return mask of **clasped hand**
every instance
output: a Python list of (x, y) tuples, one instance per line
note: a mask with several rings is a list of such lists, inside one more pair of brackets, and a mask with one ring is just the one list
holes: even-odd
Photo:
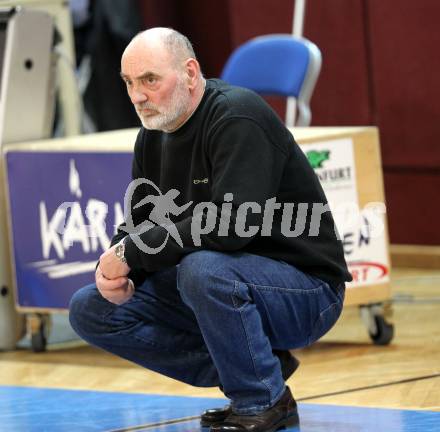
[(124, 303), (130, 299), (134, 292), (134, 287), (133, 282), (126, 277), (130, 271), (130, 267), (116, 256), (114, 248), (115, 250), (116, 244), (106, 251), (100, 256), (100, 262), (95, 274), (95, 279), (98, 290), (104, 298), (113, 303), (119, 305)]

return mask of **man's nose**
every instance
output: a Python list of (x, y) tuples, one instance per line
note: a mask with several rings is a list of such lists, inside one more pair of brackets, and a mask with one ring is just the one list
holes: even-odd
[(138, 88), (134, 88), (131, 93), (130, 96), (131, 101), (133, 104), (137, 104), (145, 102), (148, 100), (148, 97), (145, 92), (142, 91)]

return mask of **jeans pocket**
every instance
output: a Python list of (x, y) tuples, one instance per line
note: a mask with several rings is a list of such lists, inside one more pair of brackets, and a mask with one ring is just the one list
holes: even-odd
[(309, 345), (315, 342), (327, 333), (334, 325), (337, 321), (342, 311), (342, 302), (336, 302), (331, 304), (325, 309), (321, 311), (312, 328), (310, 335), (309, 341)]
[(252, 297), (250, 295), (248, 288), (246, 284), (235, 281), (234, 284), (234, 288), (232, 296), (231, 296), (233, 304), (236, 309), (241, 309), (245, 306), (253, 301)]
[(287, 288), (249, 284), (252, 297), (261, 319), (264, 331), (269, 338), (273, 347), (281, 349), (292, 349), (306, 346), (310, 337), (310, 333), (319, 313), (319, 303), (315, 300), (321, 288), (299, 289), (287, 289)]

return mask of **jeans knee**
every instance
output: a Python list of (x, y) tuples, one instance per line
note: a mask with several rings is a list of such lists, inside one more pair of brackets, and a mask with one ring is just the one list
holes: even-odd
[(222, 285), (219, 280), (229, 279), (228, 266), (227, 262), (231, 259), (230, 255), (219, 252), (207, 250), (202, 250), (186, 255), (181, 261), (179, 267), (177, 281), (177, 286), (183, 300), (186, 302), (204, 298), (213, 294), (216, 290), (221, 289)]
[(88, 329), (92, 326), (93, 321), (96, 317), (101, 316), (100, 310), (108, 304), (98, 291), (95, 284), (93, 284), (82, 288), (76, 292), (75, 292), (70, 301), (69, 306), (69, 320), (72, 327), (79, 336), (83, 337), (88, 333)]

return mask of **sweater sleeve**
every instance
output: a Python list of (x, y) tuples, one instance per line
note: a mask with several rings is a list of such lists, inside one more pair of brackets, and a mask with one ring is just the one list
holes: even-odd
[[(132, 180), (143, 178), (144, 174), (142, 171), (140, 162), (141, 158), (143, 135), (145, 132), (142, 127), (137, 136), (134, 148), (134, 154), (132, 164)], [(137, 188), (132, 196), (130, 206), (130, 210), (134, 225), (139, 225), (143, 220), (143, 209), (133, 209), (136, 205), (136, 204), (140, 202), (144, 195), (141, 188)], [(134, 268), (130, 266), (131, 270), (128, 276), (136, 286), (142, 283), (145, 279), (147, 272), (142, 268)], [(126, 222), (119, 225), (116, 233), (111, 240), (110, 247), (118, 243), (127, 236)]]
[[(265, 200), (276, 197), (288, 152), (272, 141), (267, 133), (254, 120), (244, 117), (234, 117), (224, 121), (208, 134), (206, 141), (206, 149), (211, 167), (211, 201), (208, 205), (200, 204), (194, 206), (192, 215), (176, 223), (172, 228), (157, 225), (140, 233), (130, 233), (126, 243), (126, 257), (129, 266), (134, 269), (141, 268), (147, 271), (157, 271), (179, 263), (183, 256), (194, 251), (205, 249), (220, 251), (234, 251), (242, 249), (257, 235), (262, 225)], [(221, 211), (225, 202), (229, 203), (229, 211), (225, 205), (226, 212)]]

